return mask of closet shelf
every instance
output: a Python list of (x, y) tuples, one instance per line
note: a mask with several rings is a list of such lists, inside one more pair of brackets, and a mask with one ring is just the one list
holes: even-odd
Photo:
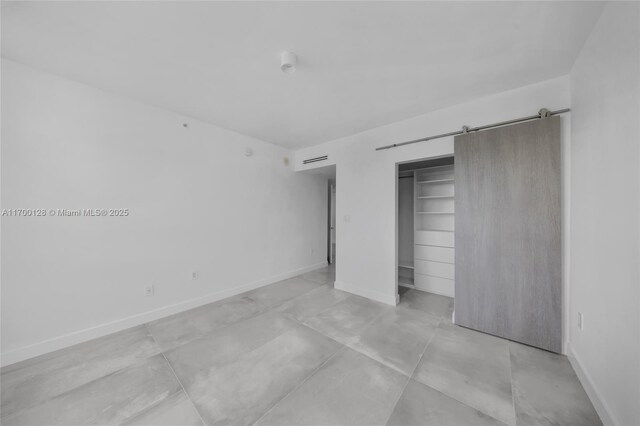
[(423, 211), (425, 212), (418, 211), (417, 214), (435, 215), (447, 215), (454, 214), (454, 212), (429, 212)]
[(446, 195), (442, 196), (438, 195), (440, 196), (419, 196), (415, 198), (422, 199), (439, 199), (454, 198), (454, 195)]
[(417, 181), (416, 183), (422, 184), (437, 183), (454, 182), (454, 179), (452, 178), (448, 179), (441, 179), (433, 180)]

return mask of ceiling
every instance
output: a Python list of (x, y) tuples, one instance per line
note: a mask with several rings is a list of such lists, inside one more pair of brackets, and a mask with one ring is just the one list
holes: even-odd
[[(603, 7), (600, 2), (159, 2), (10, 2), (2, 1), (2, 53), (3, 57), (286, 147), (299, 148), (338, 138), (500, 91), (567, 74)], [(299, 67), (293, 75), (280, 72), (279, 54), (288, 49), (299, 55)]]

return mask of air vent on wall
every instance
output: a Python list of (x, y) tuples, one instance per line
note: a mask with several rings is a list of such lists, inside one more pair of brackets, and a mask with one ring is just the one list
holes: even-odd
[(316, 162), (323, 161), (328, 159), (328, 156), (326, 155), (318, 157), (303, 160), (303, 164), (308, 164)]

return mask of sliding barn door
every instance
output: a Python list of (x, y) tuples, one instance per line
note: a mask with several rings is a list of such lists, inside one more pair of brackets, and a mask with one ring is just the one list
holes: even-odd
[(457, 324), (466, 327), (555, 352), (561, 352), (561, 228), (560, 117), (553, 117), (455, 137), (455, 319)]

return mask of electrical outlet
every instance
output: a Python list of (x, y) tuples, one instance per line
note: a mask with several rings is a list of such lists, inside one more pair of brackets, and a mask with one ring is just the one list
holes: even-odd
[(198, 280), (199, 278), (199, 272), (197, 271), (192, 271), (192, 272), (191, 276), (192, 280)]
[(153, 296), (154, 294), (154, 286), (152, 285), (147, 285), (149, 286), (145, 286), (144, 290), (145, 294), (145, 296)]
[(584, 323), (583, 314), (580, 312), (578, 312), (578, 328), (579, 330), (583, 330)]

